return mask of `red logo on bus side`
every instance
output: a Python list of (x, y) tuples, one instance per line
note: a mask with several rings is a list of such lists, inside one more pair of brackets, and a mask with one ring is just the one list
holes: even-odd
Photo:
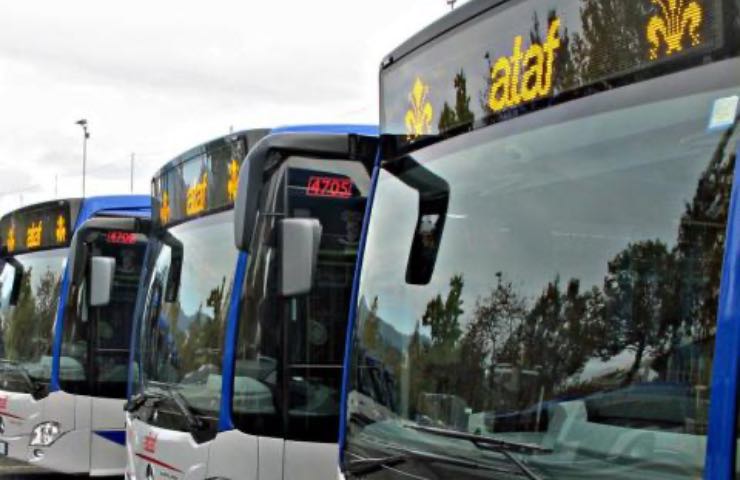
[(155, 453), (157, 440), (157, 436), (150, 432), (144, 439), (143, 447), (146, 452), (151, 453)]
[(6, 410), (7, 408), (8, 401), (9, 397), (7, 396), (0, 396), (0, 410)]

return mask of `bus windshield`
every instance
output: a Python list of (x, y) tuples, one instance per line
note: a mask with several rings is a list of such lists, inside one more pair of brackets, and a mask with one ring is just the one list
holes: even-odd
[[(375, 457), (411, 450), (469, 461), (464, 466), (408, 461), (393, 467), (434, 478), (481, 478), (470, 464), (522, 474), (510, 456), (545, 479), (594, 478), (699, 478), (703, 471), (720, 278), (738, 135), (738, 124), (721, 131), (707, 131), (707, 121), (715, 100), (740, 94), (737, 60), (722, 65), (724, 87), (701, 87), (709, 76), (687, 72), (622, 88), (447, 140), (386, 164), (378, 182), (361, 276), (348, 403), (348, 462), (356, 456)], [(393, 395), (373, 395), (361, 380), (389, 370)], [(446, 199), (443, 207), (425, 207), (422, 199)], [(683, 94), (668, 97), (663, 85)]]
[(233, 244), (232, 211), (227, 211), (170, 227), (153, 240), (144, 284), (146, 288), (144, 309), (139, 321), (137, 360), (140, 364), (144, 389), (155, 394), (164, 389), (176, 388), (197, 414), (214, 417), (218, 412), (221, 387), (221, 362), (226, 318), (237, 252)]
[(32, 386), (29, 377), (34, 381), (49, 382), (51, 373), (51, 353), (52, 331), (58, 304), (64, 267), (66, 263), (68, 248), (27, 253), (14, 257), (22, 271), (20, 287), (16, 304), (11, 306), (12, 290), (17, 271), (11, 263), (6, 263), (0, 275), (0, 389), (15, 392), (28, 392)]

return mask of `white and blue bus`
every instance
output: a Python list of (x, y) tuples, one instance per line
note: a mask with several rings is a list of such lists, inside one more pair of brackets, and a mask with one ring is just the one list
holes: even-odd
[[(159, 213), (152, 236), (152, 253), (145, 269), (142, 307), (134, 340), (132, 363), (141, 374), (132, 380), (128, 414), (128, 477), (141, 479), (270, 478), (324, 478), (335, 473), (344, 338), (357, 248), (376, 149), (376, 128), (359, 126), (304, 126), (261, 131), (249, 131), (212, 142), (194, 154), (188, 153), (172, 162), (153, 178), (153, 193)], [(310, 266), (302, 271), (290, 261), (310, 257)]]
[(740, 94), (740, 1), (729, 0), (472, 0), (409, 39), (383, 60), (380, 73), (381, 133), (380, 161), (374, 173), (348, 329), (339, 461), (343, 477), (375, 479), (576, 479), (739, 479), (737, 412), (740, 347), (740, 209), (736, 164), (739, 152), (738, 101)]
[(128, 347), (141, 267), (145, 256), (149, 223), (150, 199), (144, 195), (62, 200), (33, 205), (10, 213), (0, 219), (2, 242), (0, 288), (0, 454), (48, 469), (62, 472), (103, 476), (122, 473), (125, 461), (123, 405), (125, 401), (129, 354)]

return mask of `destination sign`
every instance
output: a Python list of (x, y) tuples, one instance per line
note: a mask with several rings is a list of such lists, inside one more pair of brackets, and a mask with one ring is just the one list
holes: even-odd
[(445, 34), (403, 57), (391, 60), (381, 74), (381, 132), (395, 136), (402, 148), (424, 137), (453, 134), (487, 125), (596, 91), (660, 75), (706, 61), (708, 54), (719, 53), (724, 45), (725, 12), (737, 15), (737, 1), (730, 0), (511, 0), (492, 8), (473, 20)]
[(232, 207), (236, 197), (240, 170), (242, 163), (250, 148), (266, 135), (267, 130), (250, 130), (226, 136), (190, 150), (171, 161), (153, 178), (152, 193), (154, 200), (154, 220), (156, 225), (165, 226), (182, 222), (186, 220)]
[(9, 254), (18, 254), (36, 250), (52, 248), (65, 247), (69, 245), (80, 204), (80, 200), (65, 200), (34, 205), (17, 210), (6, 215), (0, 219), (0, 240), (3, 251)]

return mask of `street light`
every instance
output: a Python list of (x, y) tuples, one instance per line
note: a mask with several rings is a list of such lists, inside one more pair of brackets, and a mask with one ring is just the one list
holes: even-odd
[(87, 127), (88, 123), (86, 119), (82, 119), (76, 122), (76, 124), (81, 126), (83, 130), (83, 155), (82, 178), (82, 197), (85, 198), (85, 188), (86, 166), (86, 149), (87, 141), (90, 137)]

